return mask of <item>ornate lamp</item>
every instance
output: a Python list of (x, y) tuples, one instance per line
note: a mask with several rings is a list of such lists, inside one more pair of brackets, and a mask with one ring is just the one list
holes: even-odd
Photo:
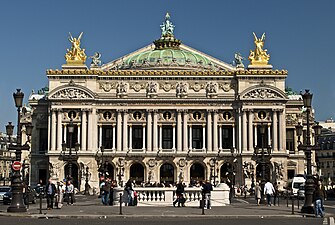
[(23, 91), (22, 93), (21, 90), (22, 89), (17, 89), (17, 92), (12, 94), (14, 95), (13, 96), (15, 101), (15, 105), (17, 108), (21, 108), (22, 106), (24, 95)]

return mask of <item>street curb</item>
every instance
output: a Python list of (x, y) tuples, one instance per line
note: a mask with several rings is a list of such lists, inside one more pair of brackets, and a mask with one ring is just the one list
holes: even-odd
[(262, 218), (260, 219), (267, 218), (296, 218), (303, 217), (303, 216), (298, 214), (292, 215), (198, 215), (164, 215), (166, 214), (158, 215), (132, 215), (134, 214), (128, 215), (63, 215), (41, 214), (25, 214), (5, 213), (0, 213), (0, 217), (19, 217), (24, 218), (47, 219), (98, 219), (121, 218), (163, 218), (161, 217), (168, 218), (204, 218), (208, 217), (213, 218), (228, 218), (232, 219), (247, 218)]

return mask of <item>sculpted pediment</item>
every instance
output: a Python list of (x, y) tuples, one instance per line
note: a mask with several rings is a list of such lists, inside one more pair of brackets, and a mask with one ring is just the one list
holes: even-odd
[(51, 99), (73, 100), (79, 100), (90, 99), (94, 99), (94, 95), (90, 90), (85, 87), (80, 86), (76, 85), (77, 86), (71, 86), (67, 85), (65, 86), (64, 86), (57, 88), (50, 93), (48, 98)]
[(252, 87), (247, 89), (241, 93), (241, 99), (244, 100), (287, 100), (287, 97), (284, 92), (279, 89), (275, 87), (262, 85), (257, 85), (259, 86)]

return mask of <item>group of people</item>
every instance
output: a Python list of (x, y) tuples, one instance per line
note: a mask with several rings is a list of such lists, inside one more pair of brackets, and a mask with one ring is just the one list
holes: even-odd
[(260, 202), (263, 196), (266, 196), (266, 202), (267, 206), (271, 206), (272, 204), (272, 198), (274, 199), (273, 203), (275, 204), (278, 194), (278, 186), (276, 182), (274, 186), (270, 181), (267, 181), (264, 186), (262, 190), (262, 188), (259, 182), (256, 183), (255, 190), (255, 197), (257, 205), (260, 205)]
[(107, 177), (108, 178), (101, 177), (100, 188), (100, 194), (103, 206), (104, 205), (112, 205), (113, 203), (113, 195), (114, 187), (116, 186), (116, 182), (111, 180), (111, 179)]
[(61, 181), (57, 181), (57, 182), (56, 186), (50, 178), (45, 186), (45, 191), (43, 187), (42, 181), (37, 185), (39, 190), (39, 194), (41, 194), (45, 193), (45, 194), (47, 201), (47, 209), (50, 210), (54, 208), (54, 204), (57, 209), (58, 209), (62, 208), (64, 199), (64, 196), (66, 200), (68, 205), (70, 204), (73, 205), (74, 201), (74, 191), (75, 193), (74, 187), (71, 181), (72, 180), (65, 181), (67, 180)]
[[(202, 190), (203, 200), (202, 205), (199, 207), (203, 207), (207, 209), (211, 209), (211, 191), (213, 191), (213, 185), (207, 180), (204, 182), (200, 182), (201, 190)], [(175, 208), (177, 203), (177, 207), (185, 207), (185, 205), (186, 199), (184, 195), (185, 189), (184, 191), (185, 184), (184, 184), (181, 182), (179, 182), (176, 186), (176, 198), (174, 202), (173, 201), (173, 205)]]

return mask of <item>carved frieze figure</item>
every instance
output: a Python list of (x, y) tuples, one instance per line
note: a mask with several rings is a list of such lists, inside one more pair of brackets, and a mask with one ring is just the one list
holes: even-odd
[(117, 95), (120, 96), (127, 95), (128, 89), (128, 85), (129, 87), (128, 83), (127, 83), (123, 81), (122, 81), (118, 83), (117, 86), (116, 91), (117, 89)]
[(244, 68), (243, 60), (245, 59), (238, 51), (236, 54), (235, 52), (234, 59), (234, 64), (235, 64), (237, 68)]
[(147, 94), (150, 95), (156, 95), (158, 92), (158, 86), (157, 82), (151, 81), (147, 84)]
[(90, 56), (91, 60), (92, 58), (91, 67), (97, 67), (101, 65), (101, 59), (100, 61), (101, 55), (99, 52), (95, 52), (93, 56)]
[(263, 50), (265, 39), (265, 32), (259, 40), (254, 32), (253, 33), (254, 37), (255, 49), (254, 51), (250, 50), (250, 54), (248, 59), (250, 60), (251, 65), (260, 65), (260, 66), (264, 65), (268, 65), (268, 62), (270, 58), (270, 55), (268, 54), (266, 49)]
[(78, 99), (93, 98), (90, 95), (83, 91), (75, 88), (66, 88), (68, 89), (64, 89), (57, 92), (51, 96), (50, 97), (51, 99), (55, 99), (59, 98), (64, 99)]
[(243, 168), (244, 177), (246, 178), (250, 178), (250, 174), (252, 174), (250, 172), (249, 163), (245, 161), (244, 161), (242, 166)]
[(83, 32), (81, 32), (78, 38), (73, 38), (73, 37), (70, 32), (69, 34), (70, 36), (68, 40), (70, 41), (72, 45), (71, 49), (67, 49), (67, 52), (65, 56), (67, 64), (84, 64), (86, 60), (86, 58), (85, 49), (81, 49), (80, 45), (81, 43), (81, 39)]
[(274, 166), (276, 178), (279, 179), (283, 179), (283, 170), (284, 168), (282, 162), (274, 162)]
[(245, 95), (244, 96), (243, 98), (255, 98), (253, 99), (259, 98), (263, 99), (268, 98), (282, 98), (279, 94), (270, 89), (264, 88), (260, 88), (251, 91)]
[(210, 96), (217, 95), (218, 89), (218, 84), (215, 82), (211, 81), (207, 83), (206, 90), (207, 95)]
[(185, 82), (181, 82), (177, 83), (176, 87), (176, 91), (177, 97), (182, 97), (187, 96), (188, 90), (188, 84)]

